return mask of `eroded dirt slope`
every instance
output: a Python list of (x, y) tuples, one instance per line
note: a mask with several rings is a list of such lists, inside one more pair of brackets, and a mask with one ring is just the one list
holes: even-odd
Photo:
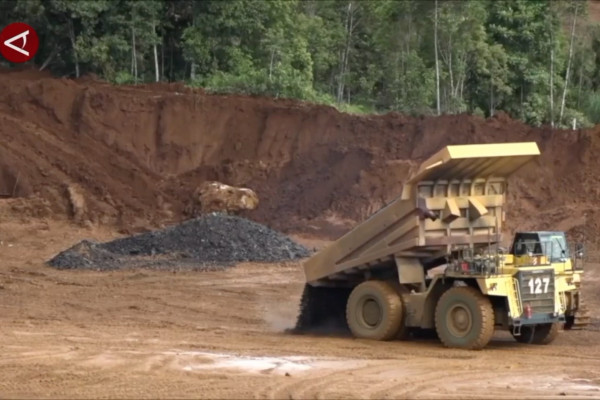
[(342, 114), (331, 108), (292, 101), (238, 96), (209, 95), (174, 84), (117, 87), (87, 79), (77, 81), (53, 78), (33, 72), (0, 72), (0, 196), (29, 196), (29, 200), (10, 200), (9, 209), (38, 217), (72, 213), (66, 188), (73, 185), (86, 201), (80, 220), (111, 223), (134, 230), (184, 218), (193, 190), (206, 179), (220, 180), (228, 184), (248, 186), (256, 190), (261, 200), (259, 208), (246, 216), (282, 230), (311, 230), (336, 236), (339, 232), (320, 228), (337, 224), (344, 230), (354, 220), (362, 219), (396, 196), (411, 167), (447, 144), (536, 140), (544, 153), (540, 161), (529, 166), (512, 179), (509, 227), (572, 229), (582, 224), (584, 211), (590, 211), (588, 220), (594, 234), (600, 231), (600, 219), (593, 205), (600, 189), (597, 171), (600, 166), (598, 130), (575, 132), (532, 128), (501, 115), (487, 120), (464, 115), (433, 118), (413, 118), (392, 113), (384, 116), (357, 116)]

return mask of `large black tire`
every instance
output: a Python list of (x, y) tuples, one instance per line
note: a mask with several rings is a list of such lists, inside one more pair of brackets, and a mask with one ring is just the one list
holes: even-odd
[(349, 331), (345, 317), (345, 310), (348, 297), (350, 293), (350, 289), (346, 288), (324, 287), (317, 287), (306, 284), (301, 298), (299, 314), (295, 328), (287, 332), (299, 334), (306, 333), (320, 334), (348, 335)]
[(493, 336), (494, 330), (494, 314), (492, 304), (488, 298), (472, 287), (453, 287), (445, 292), (440, 298), (437, 304), (435, 314), (435, 325), (438, 336), (445, 346), (450, 347), (477, 350), (486, 346)]
[(391, 284), (383, 281), (377, 281), (373, 280), (364, 282), (356, 286), (349, 296), (346, 308), (346, 317), (348, 325), (352, 333), (355, 337), (376, 340), (390, 340), (396, 337), (400, 332), (402, 326), (403, 318), (402, 301), (400, 296)]
[(512, 335), (518, 342), (528, 344), (547, 345), (554, 341), (558, 335), (560, 330), (560, 323), (553, 323), (549, 324), (542, 324), (530, 326), (521, 326), (521, 334), (518, 336)]

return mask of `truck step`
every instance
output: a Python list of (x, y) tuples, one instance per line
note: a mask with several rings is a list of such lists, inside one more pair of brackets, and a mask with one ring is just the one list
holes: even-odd
[(586, 306), (585, 303), (581, 302), (580, 307), (575, 313), (574, 318), (575, 316), (573, 323), (567, 329), (574, 330), (582, 330), (589, 326), (591, 319), (590, 315), (589, 310)]

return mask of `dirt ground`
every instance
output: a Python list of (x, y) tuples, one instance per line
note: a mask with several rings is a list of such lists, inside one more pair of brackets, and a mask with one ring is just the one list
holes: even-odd
[[(483, 351), (446, 350), (435, 340), (376, 342), (343, 337), (295, 336), (283, 332), (294, 324), (304, 276), (298, 264), (243, 265), (221, 272), (172, 272), (141, 270), (109, 272), (77, 271), (58, 271), (43, 265), (44, 260), (84, 237), (105, 240), (115, 236), (115, 232), (97, 228), (76, 228), (66, 222), (46, 221), (5, 221), (0, 223), (0, 397), (5, 398), (357, 398), (552, 398), (577, 397), (600, 398), (600, 330), (597, 310), (593, 310), (594, 323), (588, 330), (565, 332), (550, 346), (531, 346), (518, 344), (501, 331)], [(585, 288), (591, 308), (599, 306), (600, 268), (593, 265), (588, 267)]]
[(118, 87), (86, 77), (79, 80), (56, 79), (38, 71), (0, 71), (0, 398), (288, 398), (527, 398), (600, 397), (600, 311), (600, 264), (588, 265), (584, 289), (594, 322), (586, 331), (563, 332), (552, 346), (539, 347), (516, 344), (508, 334), (499, 332), (488, 348), (475, 352), (444, 349), (437, 340), (383, 343), (337, 337), (292, 336), (284, 331), (294, 325), (304, 278), (299, 264), (246, 264), (221, 272), (173, 272), (142, 270), (107, 272), (53, 270), (44, 261), (85, 238), (103, 240), (188, 219), (194, 189), (208, 179), (256, 190), (261, 206), (243, 216), (289, 233), (303, 233), (302, 242), (310, 247), (321, 247), (324, 239), (336, 237), (398, 195), (403, 181), (422, 160), (448, 144), (536, 141), (543, 155), (509, 180), (507, 230), (551, 229), (568, 231), (573, 241), (584, 237), (594, 250), (600, 248), (600, 214), (593, 199), (600, 197), (599, 126), (583, 131), (563, 131), (529, 127), (500, 113), (489, 120), (473, 116), (410, 117), (393, 113), (377, 116), (359, 116), (339, 113), (334, 108), (286, 100), (234, 95), (211, 95), (175, 83)]

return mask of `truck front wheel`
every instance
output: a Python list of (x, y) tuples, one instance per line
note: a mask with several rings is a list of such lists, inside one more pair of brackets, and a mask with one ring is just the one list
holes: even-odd
[(364, 282), (355, 287), (349, 296), (346, 308), (346, 315), (348, 326), (355, 337), (376, 340), (391, 340), (398, 334), (402, 326), (403, 313), (402, 306), (402, 301), (399, 295), (393, 287), (393, 286), (384, 281), (378, 281), (374, 280)]
[(488, 298), (472, 287), (453, 287), (445, 292), (438, 301), (435, 312), (435, 324), (437, 333), (444, 346), (468, 349), (480, 349), (486, 346), (491, 339), (494, 331), (494, 314), (492, 304)]

